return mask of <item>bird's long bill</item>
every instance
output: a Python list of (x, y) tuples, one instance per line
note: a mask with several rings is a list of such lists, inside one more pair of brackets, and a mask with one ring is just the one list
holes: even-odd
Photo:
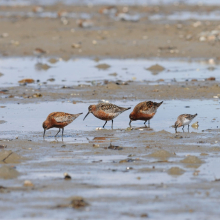
[(88, 112), (84, 118), (83, 120), (85, 120), (85, 119), (89, 114), (91, 112)]
[(43, 139), (45, 136), (46, 128), (45, 130), (44, 128)]

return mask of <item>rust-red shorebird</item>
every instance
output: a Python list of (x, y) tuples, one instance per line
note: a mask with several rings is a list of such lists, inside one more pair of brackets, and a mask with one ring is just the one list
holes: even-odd
[(76, 114), (72, 114), (61, 112), (53, 112), (48, 115), (46, 120), (43, 123), (44, 132), (43, 137), (45, 137), (45, 131), (51, 128), (59, 128), (59, 130), (55, 136), (56, 137), (62, 128), (62, 136), (63, 138), (64, 127), (73, 122), (79, 115), (84, 114), (82, 113)]
[(150, 118), (151, 120), (156, 113), (159, 107), (163, 102), (163, 101), (159, 103), (154, 102), (150, 101), (144, 101), (146, 102), (142, 102), (138, 104), (137, 104), (129, 116), (130, 120), (129, 124), (131, 128), (131, 123), (132, 121), (141, 120), (145, 121), (144, 123), (145, 125), (148, 120), (148, 127), (150, 124)]
[(91, 113), (96, 117), (100, 119), (105, 121), (105, 125), (104, 123), (103, 127), (104, 128), (107, 122), (108, 121), (112, 120), (112, 129), (113, 127), (113, 119), (117, 117), (117, 116), (125, 111), (130, 109), (131, 107), (128, 108), (120, 107), (110, 103), (99, 103), (101, 104), (94, 105), (90, 105), (88, 108), (88, 112), (86, 116), (85, 116), (83, 120), (87, 117), (89, 113)]

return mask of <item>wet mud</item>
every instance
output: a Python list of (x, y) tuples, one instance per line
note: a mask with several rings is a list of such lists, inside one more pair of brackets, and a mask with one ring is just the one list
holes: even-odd
[[(32, 5), (18, 6), (1, 6), (0, 61), (0, 110), (1, 114), (0, 127), (0, 219), (71, 219), (120, 219), (219, 219), (220, 184), (219, 155), (220, 151), (219, 106), (220, 91), (219, 82), (219, 43), (218, 20), (212, 19), (216, 11), (220, 10), (219, 6), (174, 4), (170, 5), (128, 6), (117, 6), (118, 10), (124, 13), (129, 10), (128, 15), (121, 14), (116, 17), (100, 13), (101, 5), (76, 6), (60, 4), (48, 5), (41, 8)], [(130, 109), (115, 118), (113, 130), (109, 121), (103, 130), (104, 121), (99, 120), (91, 114), (83, 121), (89, 105), (107, 101)], [(42, 124), (48, 114), (55, 111), (65, 112), (74, 114), (84, 112), (76, 120), (65, 128), (63, 140), (60, 133), (55, 139), (58, 129), (48, 129), (44, 140)], [(133, 121), (129, 128), (129, 115), (134, 107), (141, 101), (150, 101), (164, 102), (158, 109), (149, 126), (145, 126), (143, 121)], [(189, 130), (180, 128), (176, 134), (173, 126), (178, 116), (185, 114), (199, 114), (190, 125)], [(188, 18), (196, 15), (198, 20)]]

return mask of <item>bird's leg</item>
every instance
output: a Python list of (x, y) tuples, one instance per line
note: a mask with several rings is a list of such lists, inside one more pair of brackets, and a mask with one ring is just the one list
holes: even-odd
[(175, 133), (177, 133), (177, 127), (175, 127)]
[(146, 127), (146, 123), (147, 121), (144, 122), (145, 127)]
[(182, 129), (183, 131), (184, 133), (184, 125)]
[(130, 120), (129, 125), (131, 128), (131, 124), (132, 120)]
[(63, 138), (64, 128), (62, 128), (62, 140), (63, 142)]
[(55, 136), (56, 137), (60, 131), (60, 127), (59, 130)]
[(148, 127), (150, 127), (150, 120), (148, 120)]
[(103, 126), (103, 128), (104, 128), (107, 122), (107, 120)]
[(113, 128), (113, 119), (112, 121), (112, 130)]
[(45, 130), (44, 128), (43, 139), (45, 136), (46, 128)]

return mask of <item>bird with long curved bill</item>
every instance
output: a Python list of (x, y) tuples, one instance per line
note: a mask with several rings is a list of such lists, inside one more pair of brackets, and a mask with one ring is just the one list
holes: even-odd
[(108, 121), (112, 120), (112, 130), (113, 128), (113, 119), (117, 117), (117, 116), (125, 111), (130, 109), (131, 107), (128, 108), (120, 107), (116, 105), (109, 103), (100, 103), (96, 105), (90, 105), (88, 108), (88, 112), (84, 118), (83, 120), (91, 113), (96, 117), (100, 119), (105, 121), (103, 128), (104, 128), (107, 122)]
[(82, 113), (76, 114), (72, 114), (61, 112), (52, 112), (54, 113), (50, 113), (45, 121), (44, 121), (42, 126), (44, 130), (43, 137), (45, 137), (45, 132), (51, 128), (59, 128), (59, 130), (55, 136), (56, 137), (62, 128), (62, 137), (63, 139), (64, 127), (66, 126), (73, 122), (79, 115), (84, 114)]

